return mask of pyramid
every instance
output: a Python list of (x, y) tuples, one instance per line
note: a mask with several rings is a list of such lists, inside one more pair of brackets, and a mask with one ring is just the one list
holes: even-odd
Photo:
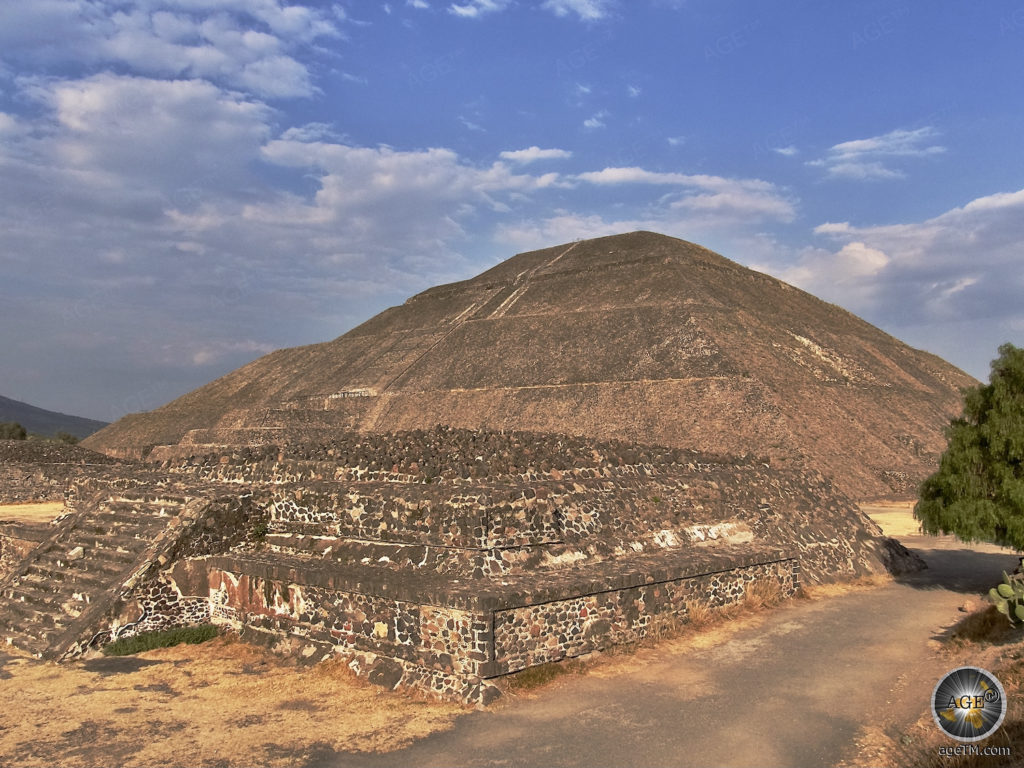
[(165, 460), (260, 444), (321, 443), (340, 432), (382, 433), (444, 425), (468, 429), (521, 430), (635, 442), (728, 455), (763, 457), (769, 464), (817, 469), (852, 499), (912, 496), (918, 482), (933, 470), (944, 447), (943, 426), (961, 409), (959, 389), (976, 381), (938, 357), (910, 347), (850, 313), (772, 277), (744, 267), (696, 244), (647, 231), (564, 244), (515, 256), (469, 280), (431, 288), (383, 312), (331, 342), (275, 351), (152, 412), (130, 415), (90, 437), (83, 445), (113, 456)]

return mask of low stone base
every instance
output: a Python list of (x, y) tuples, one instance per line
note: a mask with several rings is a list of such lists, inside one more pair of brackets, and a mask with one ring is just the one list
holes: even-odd
[[(320, 661), (340, 655), (354, 672), (390, 689), (404, 688), (473, 705), (485, 705), (501, 694), (494, 680), (528, 668), (643, 639), (657, 625), (686, 620), (696, 604), (716, 609), (743, 601), (754, 584), (765, 584), (783, 599), (794, 594), (800, 585), (797, 559), (774, 552), (746, 553), (721, 552), (702, 558), (671, 556), (627, 564), (619, 563), (613, 577), (585, 567), (548, 578), (543, 588), (527, 592), (511, 581), (480, 580), (461, 588), (454, 584), (442, 606), (418, 597), (411, 585), (396, 595), (390, 588), (371, 595), (359, 589), (374, 580), (349, 583), (312, 565), (269, 568), (264, 561), (219, 557), (185, 560), (160, 576), (164, 586), (145, 585), (148, 626), (195, 623), (200, 617), (238, 630), (242, 637), (299, 660)], [(444, 598), (430, 584), (423, 595)]]

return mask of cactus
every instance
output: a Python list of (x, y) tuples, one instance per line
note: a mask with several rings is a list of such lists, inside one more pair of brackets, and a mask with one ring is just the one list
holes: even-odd
[(1012, 576), (1003, 571), (1004, 581), (988, 591), (988, 595), (998, 612), (1006, 616), (1011, 623), (1016, 625), (1024, 623), (1024, 577), (1016, 574)]

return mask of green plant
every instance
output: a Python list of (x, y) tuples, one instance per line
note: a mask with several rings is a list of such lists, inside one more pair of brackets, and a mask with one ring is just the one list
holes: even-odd
[(79, 443), (79, 437), (65, 431), (58, 431), (53, 438), (58, 442), (73, 445)]
[(0, 422), (0, 439), (15, 440), (25, 440), (27, 437), (27, 432), (23, 426), (16, 422)]
[(211, 624), (203, 624), (160, 631), (146, 632), (118, 640), (103, 647), (101, 652), (106, 656), (120, 656), (131, 655), (154, 649), (169, 647), (180, 644), (198, 644), (215, 638), (219, 633), (218, 628)]
[(265, 541), (266, 537), (269, 532), (269, 525), (267, 520), (258, 520), (250, 530), (249, 537), (252, 541), (261, 542)]
[(1005, 343), (999, 349), (1000, 357), (992, 362), (990, 383), (965, 390), (963, 416), (952, 421), (947, 430), (948, 445), (941, 458), (939, 470), (923, 482), (914, 512), (927, 534), (952, 533), (965, 542), (985, 541), (1024, 551), (1024, 350)]
[(1013, 578), (1004, 572), (1004, 581), (989, 591), (989, 596), (998, 611), (1004, 615), (1012, 624), (1024, 623), (1024, 581), (1018, 578)]
[(569, 674), (581, 674), (585, 669), (585, 664), (581, 660), (567, 659), (529, 667), (506, 678), (505, 683), (509, 691), (517, 691), (530, 690), (544, 685), (561, 676)]

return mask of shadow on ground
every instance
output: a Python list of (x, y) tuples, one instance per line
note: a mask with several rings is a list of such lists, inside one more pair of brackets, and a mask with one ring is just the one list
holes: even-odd
[(943, 589), (960, 593), (980, 596), (986, 594), (990, 588), (1002, 580), (1002, 574), (1013, 570), (1019, 564), (1019, 556), (1008, 549), (987, 545), (974, 545), (973, 549), (959, 543), (951, 544), (946, 536), (941, 538), (919, 535), (900, 538), (902, 543), (925, 560), (928, 569), (898, 577), (896, 582), (918, 589)]

